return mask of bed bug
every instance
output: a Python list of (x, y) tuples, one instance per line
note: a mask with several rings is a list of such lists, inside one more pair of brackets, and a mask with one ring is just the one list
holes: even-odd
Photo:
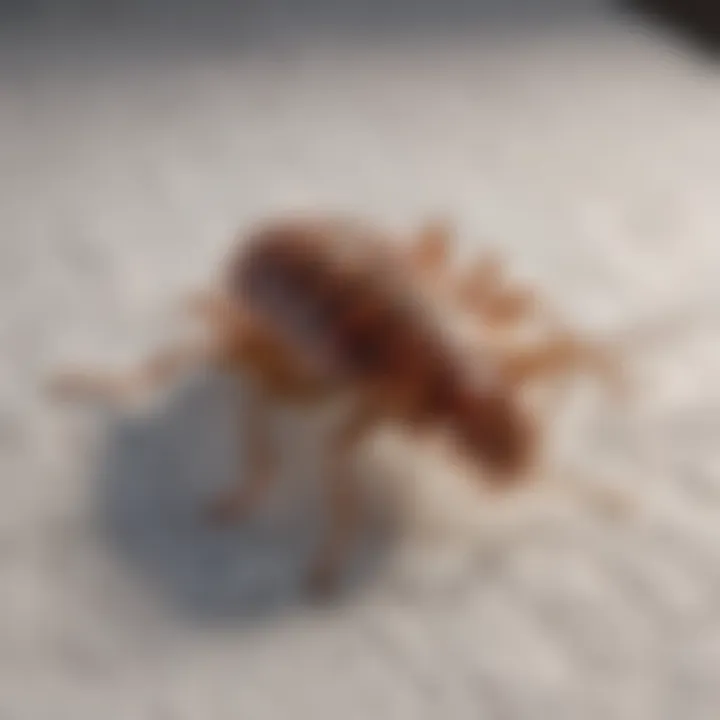
[[(532, 302), (500, 281), (499, 264), (489, 257), (465, 274), (452, 272), (449, 265), (451, 233), (443, 224), (429, 223), (408, 243), (397, 243), (390, 233), (352, 218), (302, 216), (262, 222), (235, 243), (223, 267), (223, 276), (216, 290), (191, 297), (186, 307), (203, 318), (210, 330), (207, 344), (193, 343), (159, 352), (134, 370), (123, 374), (83, 371), (55, 376), (53, 390), (73, 394), (123, 395), (164, 382), (187, 368), (204, 365), (251, 378), (251, 395), (242, 410), (250, 416), (246, 471), (234, 486), (212, 500), (207, 511), (214, 522), (240, 521), (258, 505), (273, 482), (275, 453), (269, 439), (268, 412), (275, 403), (292, 403), (311, 406), (342, 396), (348, 399), (348, 409), (329, 439), (323, 483), (329, 523), (309, 570), (308, 582), (315, 591), (334, 587), (358, 529), (360, 510), (356, 487), (349, 476), (354, 449), (381, 423), (393, 423), (418, 433), (440, 428), (451, 436), (457, 451), (477, 466), (481, 481), (502, 490), (525, 478), (542, 445), (541, 426), (523, 402), (523, 390), (535, 381), (597, 360), (596, 353), (567, 334), (522, 347), (492, 340), (483, 330), (516, 327), (529, 314)], [(455, 307), (470, 314), (479, 333), (471, 349), (456, 340), (446, 320)]]

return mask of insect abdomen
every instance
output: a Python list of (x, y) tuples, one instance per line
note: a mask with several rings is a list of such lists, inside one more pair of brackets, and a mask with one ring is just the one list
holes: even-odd
[[(445, 346), (441, 332), (426, 316), (402, 276), (402, 269), (392, 267), (392, 259), (369, 250), (356, 252), (350, 243), (362, 243), (363, 238), (314, 225), (284, 225), (269, 228), (255, 238), (235, 269), (233, 285), (250, 309), (283, 339), (288, 350), (309, 361), (317, 376), (370, 384), (388, 390), (394, 401), (401, 397), (406, 418), (446, 423), (469, 451), (496, 469), (510, 469), (520, 465), (528, 444), (526, 428), (511, 397), (495, 387), (491, 392), (472, 390), (457, 369), (452, 349)], [(376, 239), (366, 238), (368, 246)]]

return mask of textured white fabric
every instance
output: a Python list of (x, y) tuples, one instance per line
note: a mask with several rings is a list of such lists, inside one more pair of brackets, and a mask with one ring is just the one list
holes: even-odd
[[(4, 9), (0, 62), (1, 303), (0, 328), (0, 717), (15, 720), (399, 718), (712, 719), (720, 712), (720, 608), (717, 591), (720, 545), (718, 276), (720, 92), (712, 72), (641, 28), (631, 28), (590, 1), (477, 3), (315, 2), (305, 9), (273, 0), (234, 10), (220, 4), (124, 3), (45, 9), (37, 2)], [(595, 471), (627, 479), (648, 503), (626, 523), (606, 522), (579, 506), (475, 567), (452, 592), (417, 601), (392, 591), (392, 576), (369, 567), (338, 607), (312, 608), (294, 592), (314, 531), (299, 483), (249, 526), (233, 532), (211, 533), (197, 519), (200, 500), (232, 472), (232, 405), (226, 385), (190, 385), (155, 413), (132, 420), (50, 406), (39, 392), (44, 373), (68, 360), (123, 363), (160, 341), (178, 294), (211, 281), (235, 231), (267, 213), (296, 207), (347, 210), (405, 229), (436, 212), (458, 220), (466, 254), (487, 242), (510, 253), (520, 277), (535, 278), (574, 320), (593, 330), (637, 336), (655, 322), (640, 364), (641, 409), (626, 432), (611, 424), (595, 432), (582, 459)], [(314, 441), (294, 435), (293, 477), (299, 476)]]

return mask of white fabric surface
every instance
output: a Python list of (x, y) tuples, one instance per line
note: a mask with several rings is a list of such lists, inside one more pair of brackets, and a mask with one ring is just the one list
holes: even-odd
[[(0, 718), (17, 720), (435, 718), (709, 719), (720, 713), (720, 606), (716, 592), (720, 557), (720, 391), (718, 330), (720, 89), (712, 71), (641, 28), (630, 28), (589, 0), (561, 3), (378, 3), (317, 2), (303, 9), (276, 0), (232, 10), (216, 1), (194, 7), (168, 3), (106, 4), (107, 8), (5, 9), (0, 47), (0, 308), (0, 478)], [(218, 535), (200, 526), (196, 516), (199, 495), (225, 478), (229, 427), (220, 392), (191, 391), (142, 423), (53, 408), (39, 392), (44, 373), (68, 359), (113, 363), (134, 358), (160, 338), (176, 295), (211, 279), (235, 230), (265, 214), (300, 206), (353, 211), (405, 229), (436, 211), (457, 219), (467, 251), (484, 242), (507, 250), (519, 274), (535, 278), (575, 321), (591, 329), (630, 332), (636, 323), (674, 324), (672, 332), (642, 355), (644, 452), (627, 449), (622, 467), (654, 509), (619, 527), (575, 510), (521, 546), (511, 547), (451, 596), (415, 603), (390, 591), (387, 577), (369, 571), (338, 607), (312, 608), (292, 590), (304, 560), (307, 515), (291, 502), (246, 528)], [(608, 464), (599, 451), (588, 463)]]

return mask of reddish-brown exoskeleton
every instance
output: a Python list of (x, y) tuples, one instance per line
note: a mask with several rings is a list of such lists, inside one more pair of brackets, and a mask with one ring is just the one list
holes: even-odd
[[(247, 471), (237, 484), (211, 502), (210, 515), (216, 521), (236, 521), (253, 510), (273, 480), (274, 453), (269, 440), (268, 409), (272, 402), (314, 404), (345, 394), (351, 408), (330, 439), (324, 483), (328, 505), (328, 529), (310, 569), (309, 583), (316, 589), (328, 589), (336, 580), (358, 526), (359, 502), (348, 472), (353, 449), (379, 423), (399, 423), (410, 429), (444, 428), (455, 439), (457, 451), (476, 464), (484, 481), (502, 488), (520, 478), (533, 463), (541, 441), (538, 422), (521, 401), (521, 393), (531, 382), (599, 359), (599, 354), (565, 334), (523, 346), (491, 341), (491, 331), (513, 329), (536, 307), (530, 295), (504, 286), (498, 264), (489, 258), (464, 276), (456, 277), (448, 270), (449, 234), (441, 225), (428, 225), (410, 244), (396, 243), (380, 230), (348, 219), (298, 217), (264, 223), (240, 242), (226, 264), (224, 282), (218, 291), (193, 298), (192, 307), (211, 327), (209, 343), (160, 353), (135, 371), (121, 376), (84, 372), (66, 374), (56, 379), (56, 389), (75, 392), (123, 393), (164, 380), (198, 362), (252, 378), (252, 391), (246, 410), (250, 414)], [(438, 308), (454, 305), (472, 313), (480, 329), (488, 329), (486, 352), (477, 357), (457, 343), (447, 331)]]

